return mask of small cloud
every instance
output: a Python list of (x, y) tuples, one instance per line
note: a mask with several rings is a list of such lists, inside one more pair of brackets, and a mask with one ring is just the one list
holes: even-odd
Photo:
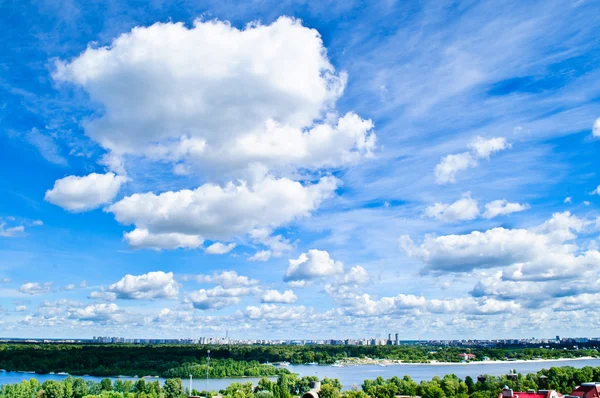
[(87, 282), (88, 281), (84, 280), (80, 282), (79, 287), (81, 288), (85, 288), (87, 286)]
[(15, 311), (18, 312), (23, 312), (27, 310), (27, 307), (23, 305), (19, 305), (15, 307)]
[(592, 131), (593, 137), (598, 138), (600, 138), (600, 118), (596, 119), (593, 125)]
[(570, 197), (567, 197), (565, 198), (563, 203), (568, 204), (572, 203), (572, 197), (568, 196)]
[(35, 220), (29, 225), (34, 226), (43, 226), (44, 224), (42, 220)]
[(224, 254), (228, 253), (236, 247), (236, 243), (231, 243), (226, 245), (222, 243), (218, 242), (216, 242), (211, 245), (205, 249), (205, 252), (209, 254)]
[(70, 284), (66, 285), (63, 289), (63, 290), (68, 291), (70, 291), (74, 289), (75, 288), (75, 284)]
[(264, 262), (269, 260), (272, 254), (273, 253), (269, 250), (263, 250), (255, 253), (255, 254), (248, 258), (248, 261), (251, 261)]
[(52, 286), (53, 282), (40, 283), (36, 282), (32, 283), (26, 283), (22, 285), (18, 290), (22, 293), (33, 295), (47, 293), (51, 291)]

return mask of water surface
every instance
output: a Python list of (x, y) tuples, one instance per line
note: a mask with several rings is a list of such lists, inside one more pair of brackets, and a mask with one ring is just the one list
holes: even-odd
[[(321, 379), (326, 377), (331, 378), (339, 378), (345, 389), (349, 389), (356, 385), (360, 386), (365, 379), (374, 379), (379, 376), (386, 379), (391, 377), (408, 375), (416, 381), (429, 380), (435, 376), (442, 377), (446, 374), (454, 374), (464, 379), (467, 375), (475, 378), (481, 374), (488, 374), (497, 376), (508, 373), (512, 368), (523, 374), (535, 372), (552, 367), (569, 366), (580, 368), (587, 366), (600, 367), (600, 359), (587, 359), (585, 360), (568, 360), (556, 361), (503, 363), (487, 362), (464, 364), (405, 364), (384, 366), (374, 365), (346, 366), (342, 367), (301, 365), (292, 365), (288, 367), (289, 370), (302, 376), (317, 376)], [(0, 376), (0, 384), (18, 383), (31, 378), (35, 378), (41, 382), (48, 380), (62, 380), (68, 375), (52, 374), (38, 374), (22, 372), (11, 372), (1, 371)], [(211, 379), (207, 383), (210, 390), (218, 390), (223, 389), (233, 382), (245, 382), (250, 381), (256, 384), (260, 378), (243, 378)], [(206, 379), (194, 379), (191, 386), (200, 391), (206, 389), (207, 385)], [(104, 378), (83, 375), (84, 379), (98, 382)], [(118, 379), (134, 381), (138, 378), (130, 377), (110, 377), (113, 381)], [(147, 382), (157, 380), (163, 383), (165, 379), (161, 378), (146, 377)], [(189, 387), (189, 380), (183, 380), (184, 387)]]

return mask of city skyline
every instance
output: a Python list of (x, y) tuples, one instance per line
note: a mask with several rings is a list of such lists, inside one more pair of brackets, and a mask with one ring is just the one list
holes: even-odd
[(12, 2), (0, 15), (4, 53), (0, 56), (0, 301), (0, 336), (75, 338), (82, 336), (125, 336), (145, 338), (226, 335), (247, 339), (315, 339), (339, 336), (355, 338), (396, 333), (404, 340), (527, 338), (541, 334), (593, 336), (600, 327), (600, 176), (600, 58), (598, 4), (589, 1), (373, 2), (236, 1), (119, 3), (57, 2)]

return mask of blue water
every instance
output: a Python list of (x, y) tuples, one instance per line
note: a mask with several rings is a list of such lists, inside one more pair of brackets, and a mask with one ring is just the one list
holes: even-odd
[[(356, 385), (360, 386), (365, 379), (374, 379), (379, 376), (386, 378), (408, 375), (416, 381), (429, 380), (435, 376), (443, 376), (447, 374), (455, 374), (461, 378), (468, 376), (475, 378), (481, 374), (499, 375), (506, 374), (512, 369), (524, 374), (534, 372), (552, 367), (569, 366), (580, 368), (587, 366), (600, 367), (600, 359), (588, 359), (584, 360), (568, 360), (558, 361), (502, 363), (486, 362), (481, 363), (437, 365), (427, 364), (410, 364), (390, 365), (386, 367), (375, 365), (369, 365), (338, 367), (324, 366), (294, 365), (288, 366), (289, 370), (302, 376), (312, 376), (338, 378), (346, 390)], [(48, 380), (62, 380), (68, 375), (50, 374), (43, 375), (21, 372), (12, 372), (0, 371), (0, 385), (20, 382), (34, 377), (41, 382)], [(208, 384), (209, 390), (218, 390), (223, 389), (233, 382), (245, 382), (250, 381), (256, 384), (260, 378), (228, 378), (226, 379), (209, 379)], [(206, 389), (207, 383), (206, 379), (194, 379), (191, 386), (200, 391)], [(103, 377), (83, 376), (84, 379), (99, 382)], [(111, 377), (112, 380), (138, 380), (133, 377)], [(164, 378), (145, 378), (149, 381), (158, 380), (162, 383)], [(183, 380), (184, 387), (189, 387), (189, 380)]]

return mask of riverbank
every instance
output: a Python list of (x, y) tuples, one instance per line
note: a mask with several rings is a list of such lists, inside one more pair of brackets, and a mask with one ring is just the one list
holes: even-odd
[(541, 362), (553, 362), (572, 361), (600, 359), (599, 357), (585, 356), (586, 357), (570, 358), (540, 359), (520, 360), (490, 360), (474, 361), (452, 362), (442, 362), (433, 360), (428, 362), (406, 362), (399, 360), (364, 358), (349, 358), (339, 361), (334, 365), (343, 366), (353, 366), (374, 365), (383, 366), (408, 365), (413, 365), (417, 366), (422, 365), (437, 365), (442, 366), (469, 365), (502, 364), (540, 363)]

